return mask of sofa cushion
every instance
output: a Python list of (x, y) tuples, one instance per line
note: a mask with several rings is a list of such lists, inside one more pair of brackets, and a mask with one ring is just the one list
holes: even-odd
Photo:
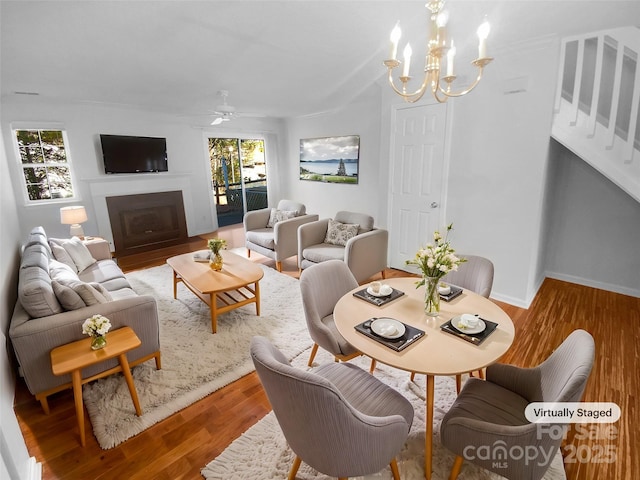
[(50, 239), (50, 243), (52, 242), (63, 247), (64, 249), (71, 258), (76, 266), (78, 272), (81, 272), (97, 261), (92, 256), (89, 250), (78, 237), (73, 237), (70, 239)]
[(113, 260), (109, 259), (110, 260), (100, 260), (90, 266), (78, 274), (80, 280), (87, 282), (96, 282), (104, 285), (108, 290), (112, 290), (112, 288), (108, 287), (107, 283), (115, 279), (123, 279), (125, 282), (125, 286), (129, 286), (128, 282), (127, 282), (123, 273), (118, 266)]
[(18, 297), (21, 304), (25, 311), (33, 318), (43, 317), (61, 313), (63, 309), (58, 301), (51, 285), (51, 281), (48, 270), (43, 269), (38, 266), (23, 266), (20, 270), (19, 274)]
[(271, 228), (260, 229), (254, 230), (247, 232), (246, 237), (247, 240), (252, 243), (266, 248), (271, 250), (275, 250), (274, 230)]
[(330, 244), (335, 245), (346, 246), (347, 241), (358, 234), (359, 224), (348, 224), (329, 219), (326, 236), (324, 242)]
[(272, 207), (269, 219), (267, 224), (267, 228), (273, 228), (276, 223), (296, 217), (296, 212), (287, 210), (279, 210)]
[(315, 263), (319, 263), (324, 261), (336, 259), (344, 261), (345, 248), (341, 246), (328, 244), (317, 244), (309, 247), (303, 250), (303, 258)]
[(358, 234), (360, 234), (373, 230), (374, 226), (374, 220), (372, 216), (365, 214), (357, 213), (355, 212), (341, 211), (336, 213), (334, 219), (342, 223), (359, 224), (359, 229)]

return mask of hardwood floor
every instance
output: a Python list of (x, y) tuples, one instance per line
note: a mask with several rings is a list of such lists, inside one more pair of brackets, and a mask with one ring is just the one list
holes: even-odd
[[(607, 424), (571, 432), (563, 448), (567, 478), (579, 480), (602, 479), (632, 479), (640, 469), (638, 453), (640, 449), (639, 427), (640, 421), (638, 372), (640, 368), (640, 299), (559, 281), (546, 279), (529, 310), (497, 302), (512, 318), (516, 327), (516, 336), (513, 346), (501, 361), (522, 366), (533, 366), (544, 360), (572, 330), (579, 328), (587, 330), (594, 336), (596, 344), (596, 360), (584, 397), (585, 401), (616, 402), (622, 410), (621, 420), (615, 424), (615, 438), (605, 438)], [(47, 416), (20, 380), (17, 385), (15, 410), (30, 454), (43, 464), (43, 479), (199, 479), (202, 467), (219, 454), (237, 437), (266, 414), (270, 408), (256, 374), (252, 373), (148, 429), (139, 435), (110, 450), (101, 450), (92, 433), (90, 421), (85, 417), (87, 445), (84, 449), (79, 444), (72, 392), (68, 390), (50, 397), (51, 413)], [(169, 256), (205, 248), (207, 236), (193, 238), (184, 245), (146, 254), (140, 258), (121, 258), (118, 263), (126, 271), (160, 265)], [(227, 228), (213, 234), (228, 240), (230, 247), (243, 245), (242, 228)], [(294, 258), (283, 264), (284, 273), (298, 277)], [(273, 261), (253, 253), (251, 259), (273, 266)], [(404, 272), (388, 270), (387, 276), (404, 276)]]

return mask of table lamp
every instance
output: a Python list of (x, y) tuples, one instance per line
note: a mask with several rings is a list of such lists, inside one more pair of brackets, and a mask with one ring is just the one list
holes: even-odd
[(79, 237), (80, 239), (84, 238), (84, 233), (80, 224), (88, 220), (87, 214), (84, 206), (70, 206), (60, 208), (60, 215), (61, 223), (64, 224), (70, 225), (70, 235)]

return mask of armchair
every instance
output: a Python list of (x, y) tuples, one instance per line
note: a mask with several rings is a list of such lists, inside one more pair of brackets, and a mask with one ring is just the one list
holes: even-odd
[(380, 271), (384, 279), (384, 271), (387, 266), (388, 230), (373, 227), (374, 219), (370, 215), (345, 211), (341, 211), (336, 214), (335, 219), (321, 219), (301, 225), (298, 231), (298, 264), (301, 271), (309, 266), (329, 260), (341, 260), (345, 262), (355, 277), (357, 282), (361, 283)]
[(297, 230), (300, 225), (316, 220), (320, 217), (316, 214), (306, 214), (306, 208), (303, 204), (288, 200), (281, 200), (275, 209), (269, 208), (250, 211), (246, 213), (243, 219), (247, 252), (249, 257), (252, 250), (275, 260), (277, 271), (282, 271), (282, 260), (298, 254), (297, 241)]
[(474, 455), (476, 447), (492, 447), (501, 452), (532, 450), (539, 452), (556, 452), (562, 440), (562, 435), (551, 435), (551, 428), (539, 429), (539, 423), (530, 423), (525, 416), (525, 407), (532, 402), (577, 402), (581, 399), (594, 362), (594, 341), (591, 335), (583, 330), (576, 330), (541, 364), (533, 368), (524, 368), (503, 364), (495, 364), (487, 367), (486, 381), (470, 378), (443, 419), (441, 425), (441, 440), (443, 445), (457, 455), (449, 479), (456, 479), (465, 459), (509, 479), (540, 480), (550, 466), (553, 455), (540, 456), (532, 460), (527, 455), (516, 458), (503, 458), (497, 462), (495, 457)]

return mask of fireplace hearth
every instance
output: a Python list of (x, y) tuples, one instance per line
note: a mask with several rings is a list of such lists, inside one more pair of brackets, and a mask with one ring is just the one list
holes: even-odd
[(181, 243), (188, 238), (183, 200), (181, 190), (155, 193), (128, 195), (106, 198), (107, 205), (114, 243), (116, 256), (120, 257), (152, 250)]

